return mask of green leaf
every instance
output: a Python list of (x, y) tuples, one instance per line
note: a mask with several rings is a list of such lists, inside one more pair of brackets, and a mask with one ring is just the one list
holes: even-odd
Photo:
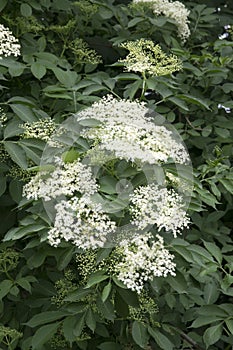
[(128, 22), (128, 28), (134, 27), (135, 26), (139, 23), (143, 22), (145, 19), (142, 17), (136, 17), (134, 18)]
[(4, 146), (6, 150), (14, 162), (20, 166), (21, 168), (26, 169), (28, 166), (25, 151), (19, 146), (17, 142), (9, 141), (4, 141)]
[(66, 70), (66, 71), (56, 67), (57, 68), (52, 68), (52, 70), (57, 78), (61, 84), (68, 88), (70, 88), (74, 86), (77, 79), (77, 73), (74, 71)]
[(69, 312), (70, 315), (75, 315), (82, 314), (84, 313), (86, 309), (86, 305), (84, 303), (80, 304), (75, 303), (72, 303), (68, 304), (68, 305), (64, 307), (65, 311)]
[(214, 304), (217, 300), (220, 294), (220, 292), (215, 282), (213, 281), (208, 283), (207, 283), (204, 288), (204, 299), (207, 305), (208, 304)]
[(9, 103), (13, 102), (17, 102), (17, 104), (21, 104), (26, 105), (33, 108), (34, 107), (36, 107), (35, 103), (31, 100), (31, 99), (20, 96), (15, 96), (11, 97), (8, 101)]
[(2, 177), (1, 175), (0, 180), (0, 196), (5, 193), (6, 187), (6, 177)]
[(39, 267), (40, 266), (43, 264), (47, 256), (47, 253), (44, 249), (43, 251), (39, 250), (40, 251), (36, 251), (33, 255), (28, 258), (27, 263), (30, 268), (30, 269)]
[(69, 316), (67, 317), (66, 317), (63, 323), (63, 333), (65, 338), (70, 344), (71, 346), (72, 342), (74, 342), (76, 337), (74, 335), (73, 331), (75, 324), (77, 321), (77, 320), (76, 316)]
[(9, 73), (12, 77), (16, 77), (22, 75), (24, 71), (25, 67), (26, 66), (21, 65), (19, 62), (15, 62), (15, 65), (10, 67), (9, 68)]
[(206, 260), (210, 262), (213, 262), (214, 261), (212, 255), (206, 250), (200, 246), (196, 245), (190, 245), (188, 248), (188, 250), (197, 254), (204, 258)]
[(127, 85), (124, 92), (124, 97), (125, 99), (130, 98), (132, 100), (137, 92), (141, 87), (142, 85), (142, 81), (140, 80), (136, 80), (136, 81), (132, 83)]
[(233, 83), (226, 83), (222, 85), (222, 88), (225, 94), (226, 92), (227, 94), (232, 91), (233, 91)]
[(189, 111), (189, 109), (186, 103), (182, 99), (175, 97), (168, 97), (167, 100), (170, 101), (182, 109), (186, 111)]
[(128, 289), (117, 288), (117, 292), (121, 295), (122, 299), (129, 305), (135, 307), (139, 307), (139, 303), (137, 293), (132, 291)]
[[(21, 75), (26, 67), (27, 66), (23, 64), (19, 62), (18, 62), (14, 59), (8, 58), (10, 57), (4, 58), (2, 57), (0, 61), (0, 66), (8, 67), (10, 75), (13, 77)], [(10, 101), (9, 99), (8, 103)]]
[(77, 316), (76, 318), (77, 320), (77, 317), (80, 317), (76, 323), (73, 329), (73, 332), (76, 337), (79, 337), (81, 334), (85, 324), (85, 314), (81, 315), (83, 316)]
[(60, 324), (61, 323), (53, 323), (55, 324), (50, 324), (42, 327), (37, 330), (32, 338), (32, 350), (36, 350), (40, 349), (40, 347), (53, 337), (53, 336), (56, 332)]
[(223, 320), (221, 319), (223, 318), (217, 317), (217, 318), (212, 315), (202, 315), (204, 316), (199, 316), (195, 319), (191, 325), (191, 327), (196, 328), (203, 327), (201, 326), (209, 325), (214, 322), (219, 321)]
[(208, 328), (208, 329), (205, 330), (203, 337), (204, 342), (207, 348), (211, 345), (216, 344), (219, 339), (221, 338), (222, 332), (222, 327), (223, 329), (222, 323), (220, 323), (216, 325)]
[(112, 248), (102, 248), (98, 249), (98, 250), (96, 258), (96, 262), (97, 264), (108, 257), (110, 254), (112, 250)]
[(19, 140), (19, 144), (25, 152), (28, 159), (32, 160), (36, 165), (39, 165), (41, 160), (41, 155), (38, 155), (35, 151), (30, 148), (26, 146), (21, 142)]
[(115, 309), (118, 315), (123, 316), (121, 317), (127, 318), (129, 314), (129, 307), (127, 303), (123, 299), (119, 293), (115, 293), (114, 303)]
[(202, 135), (203, 137), (207, 137), (211, 134), (212, 130), (212, 126), (210, 125), (208, 125), (202, 129)]
[(39, 314), (35, 315), (26, 323), (24, 324), (26, 325), (33, 328), (34, 327), (55, 321), (56, 321), (66, 316), (69, 316), (70, 314), (69, 312), (63, 311), (57, 310), (59, 311), (46, 311)]
[(1, 0), (0, 3), (0, 11), (2, 11), (7, 4), (8, 2), (8, 0)]
[(85, 88), (82, 93), (84, 94), (82, 95), (90, 95), (96, 92), (103, 91), (103, 90), (107, 90), (107, 88), (99, 84), (92, 84), (92, 85)]
[(220, 248), (215, 244), (211, 242), (209, 242), (203, 241), (204, 244), (206, 248), (218, 262), (221, 266), (222, 260), (222, 254)]
[(104, 7), (100, 6), (98, 12), (102, 19), (106, 20), (111, 18), (113, 15), (113, 11), (109, 9), (106, 7)]
[[(20, 145), (23, 145), (30, 148), (30, 147), (36, 149), (40, 150), (38, 151), (43, 151), (44, 149), (44, 141), (37, 139), (23, 139), (25, 140), (20, 140)], [(44, 170), (46, 170), (42, 168), (42, 172)], [(49, 167), (49, 165), (46, 166)]]
[(122, 350), (122, 347), (120, 345), (113, 342), (103, 342), (105, 343), (101, 343), (97, 348), (101, 350)]
[(115, 194), (116, 192), (116, 187), (118, 180), (112, 177), (112, 176), (107, 175), (102, 177), (101, 177), (99, 181), (100, 187), (100, 191), (109, 194)]
[(202, 99), (198, 98), (194, 96), (184, 94), (180, 94), (175, 96), (183, 100), (188, 102), (199, 106), (204, 108), (208, 110), (210, 110), (209, 105), (207, 102)]
[(110, 336), (107, 328), (104, 324), (97, 323), (97, 324), (96, 328), (95, 333), (101, 336), (101, 337), (105, 337), (106, 338)]
[(8, 231), (3, 240), (4, 241), (16, 240), (20, 239), (25, 236), (32, 233), (41, 231), (43, 229), (47, 227), (45, 225), (37, 224), (32, 224), (22, 228), (13, 228)]
[(73, 256), (74, 252), (74, 247), (69, 247), (71, 248), (66, 249), (63, 254), (59, 256), (58, 260), (57, 269), (61, 271), (65, 269), (70, 262)]
[(116, 82), (115, 78), (109, 78), (104, 81), (104, 82), (107, 87), (108, 87), (112, 92), (115, 86)]
[(79, 152), (78, 152), (74, 149), (70, 149), (70, 150), (63, 153), (62, 156), (62, 160), (66, 163), (71, 163), (76, 160), (77, 160), (79, 156)]
[(233, 195), (233, 181), (226, 179), (219, 179), (219, 180), (223, 186), (224, 186), (227, 191)]
[(175, 277), (169, 276), (167, 277), (167, 281), (174, 290), (180, 294), (185, 293), (187, 293), (187, 283), (183, 275), (177, 271), (177, 273)]
[(11, 288), (9, 293), (14, 296), (18, 296), (20, 291), (19, 292), (19, 288), (15, 285), (13, 286), (11, 287), (13, 288)]
[(115, 311), (112, 303), (108, 300), (106, 300), (103, 304), (103, 302), (100, 297), (99, 299), (98, 297), (97, 302), (97, 306), (99, 310), (104, 316), (107, 319), (111, 321), (113, 321), (116, 316), (115, 315)]
[(95, 127), (100, 125), (101, 124), (99, 120), (92, 118), (87, 118), (89, 119), (85, 119), (78, 121), (80, 125), (90, 127)]
[(95, 276), (91, 276), (88, 280), (86, 286), (84, 288), (86, 289), (91, 287), (109, 278), (109, 276), (105, 275), (93, 275)]
[(86, 314), (86, 315), (85, 319), (86, 325), (92, 330), (93, 334), (96, 328), (96, 321), (95, 316), (92, 310), (90, 309), (92, 308), (89, 308)]
[(59, 99), (63, 99), (72, 100), (73, 102), (73, 97), (70, 95), (62, 93), (44, 93), (44, 95), (51, 98)]
[(126, 285), (122, 284), (124, 283), (120, 281), (117, 277), (113, 276), (112, 278), (115, 284), (122, 289), (127, 289)]
[(140, 80), (140, 77), (137, 75), (133, 73), (122, 73), (118, 75), (114, 78), (117, 80)]
[(83, 298), (89, 294), (90, 294), (90, 290), (85, 289), (81, 288), (79, 288), (79, 289), (68, 294), (66, 298), (65, 297), (65, 301), (67, 301), (74, 302), (79, 300)]
[(231, 334), (233, 334), (233, 319), (226, 319), (225, 322)]
[(0, 300), (2, 300), (2, 298), (3, 298), (8, 294), (11, 289), (13, 285), (13, 282), (10, 280), (7, 279), (0, 282)]
[(46, 67), (43, 65), (37, 62), (33, 62), (35, 63), (32, 63), (31, 67), (31, 71), (34, 76), (38, 79), (40, 80), (46, 73)]
[(112, 286), (110, 280), (109, 282), (104, 288), (102, 292), (102, 293), (101, 297), (103, 302), (105, 302), (109, 296), (109, 295), (111, 291)]
[(27, 105), (18, 103), (19, 104), (14, 103), (16, 104), (10, 104), (10, 106), (13, 111), (22, 121), (27, 122), (33, 122), (37, 121), (37, 119), (31, 108)]
[(151, 335), (157, 344), (158, 344), (161, 349), (167, 350), (171, 350), (175, 347), (174, 346), (168, 338), (164, 335), (157, 329), (156, 328), (152, 329), (149, 325), (148, 330), (149, 334)]
[(132, 325), (132, 335), (133, 339), (137, 345), (138, 345), (142, 348), (145, 349), (146, 346), (148, 342), (149, 338), (149, 334), (148, 334), (146, 326), (141, 322), (137, 321), (134, 321)]
[(30, 17), (32, 14), (32, 10), (31, 6), (30, 6), (26, 3), (22, 3), (20, 6), (20, 11), (22, 15), (22, 16), (26, 17)]
[(203, 305), (205, 306), (200, 307), (197, 314), (206, 316), (211, 315), (213, 319), (213, 314), (215, 317), (226, 318), (230, 315), (225, 311), (225, 310), (220, 307), (222, 305)]
[(21, 287), (26, 290), (30, 293), (31, 293), (31, 285), (28, 281), (27, 279), (22, 277), (23, 278), (21, 278), (17, 280), (16, 281), (17, 284)]
[(228, 129), (220, 128), (219, 128), (215, 126), (214, 129), (217, 135), (220, 136), (220, 137), (225, 139), (231, 137), (230, 131)]
[(22, 125), (22, 122), (13, 119), (11, 122), (9, 122), (4, 130), (4, 137), (5, 139), (16, 136), (20, 135), (23, 131), (23, 130), (20, 126), (21, 123)]

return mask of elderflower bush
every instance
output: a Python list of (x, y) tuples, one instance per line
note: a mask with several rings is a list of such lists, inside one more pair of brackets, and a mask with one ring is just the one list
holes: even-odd
[[(198, 348), (215, 350), (231, 348), (232, 344), (232, 200), (233, 186), (231, 162), (232, 154), (232, 37), (229, 26), (233, 14), (230, 0), (213, 8), (200, 1), (142, 1), (129, 6), (130, 1), (121, 0), (7, 1), (0, 1), (2, 23), (11, 30), (20, 41), (22, 56), (16, 59), (13, 55), (1, 58), (0, 192), (1, 241), (0, 246), (0, 285), (1, 349), (33, 350), (96, 349), (106, 350), (159, 349), (164, 350)], [(185, 153), (174, 142), (169, 129), (164, 130), (159, 122), (147, 130), (139, 127), (135, 120), (137, 116), (144, 115), (144, 106), (149, 106), (172, 123), (178, 130), (188, 147), (194, 168), (195, 185), (190, 204), (191, 226), (184, 214), (189, 201), (186, 196), (190, 191), (187, 179)], [(88, 113), (88, 107), (109, 93), (117, 96), (122, 105), (112, 104), (111, 113), (119, 111), (113, 123), (109, 121), (108, 105), (98, 120), (93, 110), (88, 120), (80, 117), (81, 113)], [(54, 138), (52, 134), (55, 127), (71, 117), (75, 115), (73, 124)], [(131, 123), (121, 116), (123, 105), (140, 98), (140, 105), (128, 104), (125, 111), (132, 109)], [(168, 59), (175, 57), (182, 69), (169, 70)], [(181, 36), (178, 15), (183, 18), (183, 34), (188, 28), (193, 34)], [(145, 128), (149, 122), (148, 117), (156, 118), (156, 113), (149, 112), (142, 121)], [(29, 199), (22, 198), (22, 187), (27, 188)], [(128, 45), (129, 41), (134, 43), (131, 51), (119, 45)], [(90, 193), (85, 178), (93, 180)], [(49, 152), (43, 154), (44, 160), (40, 163), (45, 144)], [(160, 195), (170, 200), (157, 202)], [(41, 120), (52, 121), (51, 126), (43, 124)], [(145, 226), (137, 227), (138, 217)], [(180, 217), (184, 224), (184, 230), (180, 228)], [(160, 62), (157, 57), (164, 58), (164, 66)], [(132, 60), (127, 67), (128, 54)], [(157, 11), (152, 7), (157, 2)], [(133, 49), (137, 58), (132, 57)]]
[[(186, 165), (190, 159), (184, 145), (175, 138), (171, 130), (162, 125), (157, 125), (148, 108), (142, 103), (116, 99), (109, 95), (75, 115), (75, 124), (71, 128), (79, 130), (77, 137), (74, 141), (71, 149), (62, 153), (60, 157), (56, 155), (53, 139), (60, 140), (58, 149), (60, 153), (62, 137), (67, 137), (68, 132), (62, 135), (55, 133), (43, 157), (45, 161), (51, 153), (54, 164), (42, 164), (53, 166), (54, 170), (39, 172), (29, 183), (24, 186), (24, 194), (28, 200), (32, 199), (36, 200), (41, 199), (51, 204), (55, 213), (53, 227), (49, 230), (47, 238), (51, 246), (58, 247), (64, 240), (84, 250), (102, 248), (110, 244), (123, 246), (123, 250), (120, 264), (116, 266), (118, 278), (129, 288), (140, 292), (147, 280), (157, 276), (174, 275), (174, 269), (173, 256), (165, 249), (163, 239), (155, 232), (172, 232), (175, 238), (190, 222), (185, 209), (186, 203), (182, 194), (177, 193), (176, 189), (166, 189), (166, 173), (164, 169), (164, 182), (156, 184), (149, 184), (148, 169), (144, 170), (147, 165), (152, 171), (154, 165), (162, 169), (164, 165), (172, 163)], [(124, 176), (124, 172), (117, 174), (118, 169), (123, 164), (131, 171), (133, 176)], [(142, 184), (138, 185), (134, 182), (137, 176), (141, 176)], [(155, 231), (148, 236), (144, 233), (150, 229)], [(137, 262), (135, 266), (129, 262), (134, 257)], [(106, 178), (109, 183), (109, 188), (103, 185)], [(139, 260), (140, 254), (144, 254), (144, 261)], [(120, 243), (123, 235), (125, 244)], [(153, 237), (153, 233), (155, 241), (149, 244)], [(122, 191), (119, 187), (126, 185)], [(143, 249), (149, 253), (145, 255)], [(68, 119), (66, 126), (70, 124)], [(70, 139), (68, 143), (70, 149)]]

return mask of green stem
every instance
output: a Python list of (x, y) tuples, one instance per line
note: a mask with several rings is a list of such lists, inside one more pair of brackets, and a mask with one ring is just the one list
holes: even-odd
[(74, 110), (75, 114), (77, 111), (77, 104), (76, 95), (76, 91), (73, 91), (73, 96)]
[(145, 72), (142, 72), (143, 81), (142, 84), (142, 89), (140, 99), (141, 102), (143, 100), (145, 96), (144, 96), (146, 88), (146, 77)]
[(108, 89), (108, 91), (118, 98), (121, 99), (121, 97), (116, 93), (112, 90), (110, 89)]
[(11, 280), (13, 283), (14, 281), (14, 280), (9, 274), (6, 270), (4, 272), (10, 281)]
[(5, 337), (6, 339), (7, 340), (2, 342), (6, 345), (7, 345), (8, 349), (8, 350), (12, 350), (11, 342), (9, 340), (7, 336)]

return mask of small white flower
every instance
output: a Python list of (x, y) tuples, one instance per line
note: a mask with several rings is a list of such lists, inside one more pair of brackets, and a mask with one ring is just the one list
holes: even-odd
[(226, 32), (222, 34), (217, 37), (221, 40), (225, 39), (229, 37), (229, 33), (226, 33)]
[(221, 104), (218, 104), (218, 109), (224, 109), (226, 113), (231, 113), (231, 108), (225, 106)]

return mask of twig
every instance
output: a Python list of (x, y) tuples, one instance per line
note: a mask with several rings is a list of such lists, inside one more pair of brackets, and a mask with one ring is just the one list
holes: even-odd
[(176, 330), (180, 335), (183, 339), (191, 345), (193, 346), (193, 349), (204, 350), (201, 346), (196, 343), (196, 341), (195, 341), (190, 337), (184, 333), (184, 332), (179, 329), (175, 327), (174, 326), (174, 330)]

